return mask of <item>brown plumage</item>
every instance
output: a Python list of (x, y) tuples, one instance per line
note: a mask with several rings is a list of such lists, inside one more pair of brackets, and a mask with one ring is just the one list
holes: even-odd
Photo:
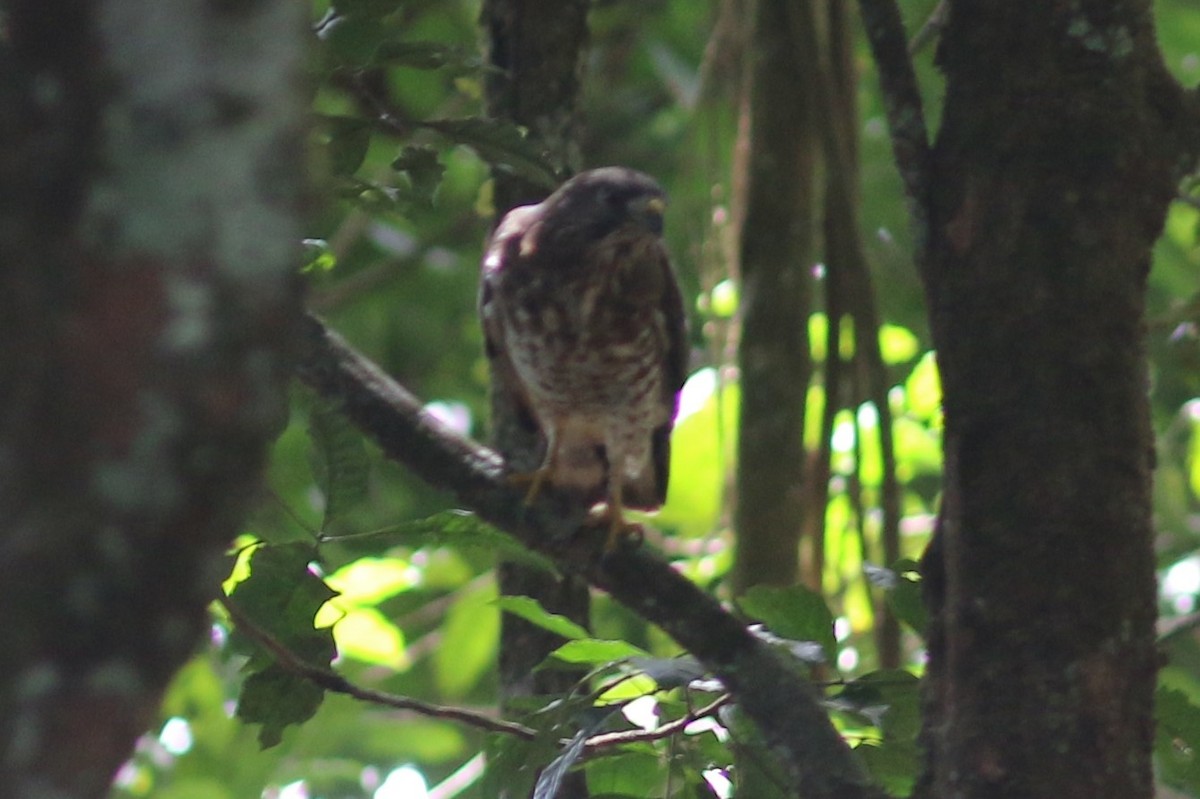
[(606, 500), (614, 537), (624, 531), (623, 507), (653, 509), (665, 502), (669, 464), (669, 438), (686, 369), (685, 315), (680, 291), (661, 237), (664, 195), (657, 183), (643, 173), (610, 166), (576, 175), (540, 204), (510, 210), (495, 230), (482, 262), (480, 313), (496, 391), (505, 391), (538, 427), (545, 450), (540, 468), (515, 479), (529, 482), (527, 499), (531, 501), (546, 482), (589, 503)]

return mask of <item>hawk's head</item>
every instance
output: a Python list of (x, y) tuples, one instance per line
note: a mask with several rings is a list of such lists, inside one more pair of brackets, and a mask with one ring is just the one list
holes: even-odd
[(624, 167), (605, 167), (580, 173), (565, 183), (541, 204), (538, 223), (537, 245), (559, 251), (569, 251), (587, 247), (618, 231), (636, 235), (660, 236), (662, 232), (665, 195), (658, 183), (645, 174)]

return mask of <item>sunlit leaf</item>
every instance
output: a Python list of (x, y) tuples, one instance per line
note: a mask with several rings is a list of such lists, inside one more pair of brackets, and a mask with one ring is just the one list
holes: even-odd
[(419, 571), (406, 559), (387, 557), (364, 557), (350, 562), (325, 578), (325, 583), (340, 594), (335, 601), (342, 605), (375, 605), (392, 596), (416, 586), (420, 579)]
[(603, 664), (623, 660), (634, 657), (648, 657), (648, 653), (628, 642), (617, 640), (582, 639), (569, 641), (556, 649), (551, 656), (563, 662), (578, 664)]
[(734, 452), (739, 395), (736, 385), (720, 386), (715, 369), (704, 369), (693, 374), (684, 386), (679, 420), (672, 435), (671, 463), (667, 502), (659, 512), (655, 524), (675, 531), (682, 536), (699, 537), (711, 533), (719, 522), (727, 468), (731, 467), (726, 454)]
[(932, 420), (940, 415), (942, 397), (941, 384), (934, 353), (931, 351), (922, 356), (905, 382), (905, 388), (908, 410), (914, 417), (924, 420)]
[(915, 358), (920, 349), (920, 341), (913, 333), (906, 328), (896, 325), (886, 323), (880, 326), (879, 339), (882, 358), (886, 364), (893, 365), (907, 362)]
[(367, 663), (385, 666), (397, 670), (405, 670), (409, 665), (403, 634), (394, 624), (374, 608), (355, 607), (346, 611), (333, 627), (333, 632), (340, 654)]

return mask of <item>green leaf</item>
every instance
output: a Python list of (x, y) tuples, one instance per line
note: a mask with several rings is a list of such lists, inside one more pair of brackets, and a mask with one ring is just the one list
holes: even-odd
[(314, 474), (325, 498), (325, 505), (322, 529), (327, 529), (334, 521), (343, 517), (348, 511), (366, 498), (370, 471), (370, 462), (362, 436), (341, 411), (332, 404), (314, 397), (308, 405), (308, 424), (310, 436), (314, 445)]
[(280, 743), (283, 731), (288, 725), (304, 723), (315, 714), (323, 699), (323, 690), (306, 679), (291, 674), (274, 664), (247, 677), (243, 683), (239, 697), (236, 714), (243, 722), (261, 724), (258, 740), (264, 750)]
[(584, 639), (568, 641), (553, 652), (552, 657), (564, 662), (575, 664), (604, 664), (636, 657), (648, 657), (648, 653), (628, 642), (616, 640)]
[(557, 750), (557, 740), (551, 736), (541, 736), (532, 742), (514, 736), (497, 734), (488, 736), (486, 751), (486, 767), (481, 783), (480, 796), (489, 797), (509, 796), (516, 797), (526, 797), (531, 794), (541, 766), (553, 758)]
[(435, 131), (453, 142), (471, 147), (486, 161), (547, 189), (553, 189), (559, 181), (554, 169), (548, 160), (544, 148), (530, 138), (522, 128), (507, 122), (477, 117), (425, 120), (417, 123)]
[(654, 749), (632, 748), (616, 751), (610, 756), (590, 760), (585, 767), (589, 792), (593, 797), (607, 796), (651, 797), (664, 795), (664, 781), (666, 775), (661, 756)]
[(855, 715), (881, 730), (886, 740), (895, 741), (915, 741), (920, 727), (919, 696), (919, 681), (915, 676), (905, 670), (882, 670), (872, 672), (846, 684), (840, 692), (830, 700), (830, 705), (837, 710)]
[(856, 747), (855, 751), (867, 768), (872, 777), (893, 796), (907, 796), (911, 793), (921, 761), (919, 747), (911, 740), (895, 741), (884, 739), (883, 741), (864, 743)]
[[(406, 522), (378, 530), (351, 536), (357, 541), (371, 541), (381, 549), (396, 546), (407, 546), (413, 548), (451, 546), (457, 549), (477, 549), (494, 553), (503, 558), (556, 573), (553, 563), (543, 556), (527, 549), (516, 540), (465, 510), (447, 510), (423, 519)], [(335, 542), (339, 538), (334, 536), (327, 539)]]
[(434, 653), (435, 683), (444, 696), (458, 698), (466, 694), (484, 674), (492, 670), (500, 635), (499, 612), (494, 606), (497, 591), (493, 583), (465, 594), (451, 607), (442, 626), (440, 644)]
[(531, 597), (519, 596), (505, 596), (497, 599), (495, 604), (502, 610), (508, 612), (542, 628), (568, 639), (585, 639), (591, 635), (586, 629), (565, 617), (545, 610), (539, 602)]
[(380, 24), (379, 15), (352, 11), (348, 13), (331, 12), (317, 24), (317, 36), (328, 48), (335, 58), (347, 64), (358, 66), (364, 66), (376, 60), (376, 52), (391, 34), (387, 26)]
[(818, 643), (824, 651), (827, 659), (831, 660), (836, 656), (837, 648), (833, 628), (833, 617), (821, 596), (801, 586), (782, 588), (755, 586), (747, 591), (738, 601), (739, 608), (746, 615), (761, 622), (776, 635), (799, 641), (812, 641)]

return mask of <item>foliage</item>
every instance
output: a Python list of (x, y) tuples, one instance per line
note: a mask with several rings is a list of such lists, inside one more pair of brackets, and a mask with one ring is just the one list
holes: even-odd
[[(179, 675), (165, 700), (159, 734), (148, 737), (118, 779), (118, 797), (418, 796), (427, 784), (435, 796), (553, 795), (554, 782), (569, 768), (583, 768), (595, 797), (726, 796), (736, 777), (733, 752), (745, 735), (720, 691), (662, 632), (598, 596), (591, 633), (525, 599), (498, 598), (491, 572), (497, 553), (551, 567), (384, 461), (332, 410), (298, 393), (291, 424), (275, 445), (264, 500), (240, 540), (228, 600), (263, 634), (257, 639), (216, 608), (212, 643)], [(554, 179), (528, 132), (484, 119), (475, 4), (463, 1), (333, 0), (314, 7), (315, 154), (327, 203), (313, 225), (308, 268), (312, 307), (464, 433), (481, 435), (487, 376), (474, 311), (476, 268), (490, 210), (488, 165), (499, 165), (545, 186)], [(940, 469), (940, 390), (910, 252), (901, 194), (883, 130), (881, 100), (860, 41), (864, 229), (886, 320), (879, 337), (888, 372), (903, 515), (903, 561), (879, 563), (882, 469), (876, 408), (855, 402), (835, 416), (821, 591), (756, 589), (739, 600), (739, 609), (796, 656), (825, 691), (830, 714), (887, 790), (905, 796), (917, 768), (917, 678), (921, 671), (919, 556), (933, 527)], [(656, 173), (673, 196), (667, 235), (696, 308), (697, 343), (709, 356), (686, 384), (674, 443), (670, 494), (649, 538), (690, 577), (724, 597), (731, 556), (726, 492), (733, 461), (739, 387), (723, 350), (738, 290), (720, 255), (736, 119), (721, 103), (703, 102), (706, 48), (716, 10), (709, 3), (664, 0), (647, 4), (602, 4), (596, 9), (584, 148), (589, 163), (626, 163)], [(1174, 205), (1152, 271), (1150, 337), (1160, 451), (1157, 496), (1166, 615), (1194, 614), (1200, 583), (1200, 300), (1194, 275), (1200, 260), (1200, 210), (1183, 202)], [(370, 689), (476, 710), (496, 705), (495, 661), (501, 612), (515, 614), (569, 639), (540, 668), (583, 666), (591, 670), (571, 694), (532, 704), (522, 719), (529, 737), (495, 731), (445, 715), (402, 713), (325, 691), (279, 662), (269, 643)], [(1158, 752), (1164, 781), (1200, 796), (1200, 646), (1182, 634), (1165, 643), (1172, 658), (1158, 696)], [(1156, 4), (1167, 62), (1185, 82), (1200, 79), (1200, 16), (1182, 0)], [(879, 671), (873, 635), (881, 596), (908, 627), (902, 670)], [(807, 445), (817, 447), (824, 393), (820, 382), (811, 387)], [(824, 362), (827, 319), (819, 312), (809, 320), (814, 361)], [(928, 52), (917, 62), (926, 90), (941, 89)], [(910, 24), (929, 15), (933, 1), (909, 4)]]

